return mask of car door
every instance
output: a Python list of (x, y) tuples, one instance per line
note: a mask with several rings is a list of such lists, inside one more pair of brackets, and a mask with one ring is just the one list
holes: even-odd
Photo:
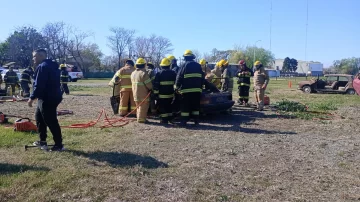
[(338, 81), (338, 76), (327, 76), (326, 79), (326, 84), (325, 88), (330, 89), (332, 89), (332, 85), (335, 84), (333, 83)]

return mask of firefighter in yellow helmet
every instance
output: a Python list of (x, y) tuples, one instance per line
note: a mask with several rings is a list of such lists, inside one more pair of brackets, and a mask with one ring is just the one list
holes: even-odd
[[(147, 68), (147, 72), (149, 76), (152, 81), (153, 86), (154, 85), (154, 81), (156, 73), (155, 71), (155, 67), (151, 62), (147, 62), (146, 67)], [(149, 112), (153, 115), (155, 115), (157, 111), (156, 109), (156, 105), (154, 95), (154, 93), (151, 93), (150, 99), (150, 103)]]
[[(150, 101), (149, 97), (147, 97), (153, 87), (152, 82), (145, 68), (146, 63), (145, 59), (141, 58), (139, 58), (136, 62), (136, 67), (135, 71), (133, 71), (131, 75), (132, 89), (134, 95), (134, 99), (137, 106), (139, 106), (138, 110), (137, 111), (137, 122), (140, 123), (145, 123), (149, 106), (149, 101)], [(141, 105), (139, 104), (143, 101), (144, 101)]]
[(202, 68), (202, 70), (204, 73), (205, 74), (209, 73), (210, 71), (211, 73), (211, 69), (208, 67), (205, 59), (201, 59), (200, 62), (199, 62)]
[[(134, 62), (130, 59), (129, 59), (125, 61), (125, 66), (121, 68), (120, 69), (115, 76), (118, 78), (118, 83), (120, 90), (120, 101), (119, 110), (120, 116), (124, 116), (128, 114), (130, 112), (134, 110), (135, 110), (132, 114), (136, 114), (136, 106), (134, 99), (134, 94), (132, 88), (131, 75), (134, 71), (135, 70), (134, 66)], [(129, 107), (130, 104), (130, 109)]]
[(269, 78), (268, 74), (265, 70), (263, 66), (260, 61), (256, 61), (254, 64), (254, 75), (253, 79), (255, 95), (256, 100), (257, 108), (259, 111), (262, 111), (264, 106), (264, 94), (267, 86), (269, 82)]
[(67, 70), (66, 69), (66, 65), (64, 64), (60, 64), (60, 71), (61, 69), (60, 77), (61, 91), (63, 96), (63, 92), (64, 93), (67, 95), (71, 94), (70, 93), (69, 89), (67, 83), (68, 85), (69, 78), (69, 74)]
[(229, 65), (228, 61), (224, 61), (223, 64), (222, 69), (221, 67), (222, 72), (221, 79), (221, 90), (227, 92), (232, 93), (233, 87), (233, 75), (229, 67)]
[(194, 61), (195, 57), (191, 50), (186, 50), (184, 54), (184, 58), (185, 62), (181, 68), (180, 71), (177, 75), (176, 84), (176, 91), (182, 95), (181, 108), (181, 114), (182, 120), (181, 125), (185, 127), (191, 116), (192, 116), (196, 125), (200, 124), (198, 119), (200, 112), (200, 102), (202, 91), (203, 86), (205, 83), (204, 74), (201, 68), (200, 64)]
[(216, 63), (215, 68), (210, 72), (214, 74), (213, 79), (216, 82), (212, 82), (219, 90), (221, 87), (221, 77), (222, 73), (221, 69), (223, 65), (223, 61), (225, 60), (220, 60), (220, 61)]
[(160, 64), (160, 65), (162, 69), (161, 71), (157, 73), (155, 78), (154, 85), (154, 92), (156, 96), (160, 114), (160, 123), (164, 124), (168, 124), (169, 120), (170, 122), (172, 118), (172, 103), (174, 96), (174, 86), (176, 78), (176, 73), (170, 69), (171, 61), (167, 58), (163, 58)]

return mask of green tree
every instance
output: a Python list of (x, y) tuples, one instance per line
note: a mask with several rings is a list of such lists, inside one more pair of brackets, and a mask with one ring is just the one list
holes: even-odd
[(4, 42), (0, 43), (0, 66), (4, 65), (8, 60), (8, 46), (9, 46), (8, 42)]
[(349, 74), (353, 74), (353, 75), (359, 72), (360, 68), (360, 58), (356, 58), (355, 57), (351, 58), (348, 58), (339, 60), (335, 60), (333, 63), (333, 66), (330, 68), (332, 69), (337, 73)]
[(287, 56), (284, 60), (282, 70), (283, 72), (287, 72), (291, 71), (291, 59), (288, 57)]
[[(237, 63), (241, 60), (245, 60), (249, 67), (252, 67), (254, 62), (258, 60), (259, 61), (265, 66), (270, 66), (275, 58), (271, 51), (267, 50), (266, 49), (253, 46), (247, 46), (246, 48), (242, 48), (238, 47), (234, 49), (237, 49), (230, 52), (230, 60), (229, 58), (230, 63)], [(255, 59), (254, 56), (254, 50), (255, 52)]]
[(7, 54), (10, 60), (11, 60), (18, 63), (21, 67), (27, 67), (32, 65), (33, 64), (32, 59), (32, 52), (37, 49), (45, 47), (45, 42), (43, 37), (35, 28), (29, 27), (20, 27), (12, 34), (7, 38), (8, 48)]
[(298, 61), (296, 59), (292, 58), (291, 60), (290, 58), (290, 71), (295, 72), (296, 72), (296, 71), (298, 67)]

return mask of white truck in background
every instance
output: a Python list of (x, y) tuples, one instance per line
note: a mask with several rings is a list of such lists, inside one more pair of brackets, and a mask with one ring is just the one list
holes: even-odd
[(77, 67), (72, 65), (66, 64), (68, 73), (69, 75), (69, 82), (76, 82), (80, 79), (83, 79), (83, 72), (78, 69)]

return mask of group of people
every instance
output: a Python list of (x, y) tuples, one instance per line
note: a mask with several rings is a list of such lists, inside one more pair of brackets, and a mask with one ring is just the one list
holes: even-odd
[[(16, 87), (21, 87), (21, 88), (23, 92), (23, 97), (28, 98), (30, 95), (30, 85), (32, 84), (31, 80), (34, 79), (34, 71), (32, 67), (28, 67), (24, 70), (21, 72), (20, 79), (18, 77), (12, 66), (10, 66), (8, 71), (6, 72), (4, 76), (4, 80), (3, 79), (2, 81), (2, 76), (0, 76), (0, 86), (4, 81), (5, 85), (5, 89), (7, 90), (10, 86), (11, 90), (11, 94), (14, 95), (16, 92)], [(69, 89), (67, 85), (67, 83), (69, 79), (69, 74), (67, 70), (66, 71), (66, 67), (65, 63), (60, 65), (61, 75), (60, 83), (61, 85), (61, 90), (62, 94), (65, 93), (69, 96)]]
[[(181, 118), (179, 125), (186, 125), (191, 117), (194, 121), (195, 125), (199, 125), (200, 106), (201, 94), (204, 89), (209, 89), (213, 92), (219, 91), (232, 93), (233, 87), (233, 72), (229, 67), (229, 61), (223, 60), (218, 62), (213, 70), (210, 69), (205, 59), (201, 59), (199, 63), (194, 60), (195, 56), (191, 50), (186, 50), (183, 56), (185, 62), (180, 68), (177, 64), (177, 59), (173, 56), (169, 56), (161, 60), (160, 66), (160, 70), (156, 71), (154, 66), (151, 62), (147, 62), (142, 58), (137, 59), (135, 63), (131, 59), (125, 60), (125, 66), (121, 68), (116, 72), (109, 85), (114, 88), (115, 95), (120, 95), (119, 113), (121, 117), (130, 113), (136, 115), (138, 123), (146, 123), (147, 114), (159, 112), (160, 121), (163, 125), (172, 122), (174, 109), (179, 109)], [(269, 81), (269, 77), (260, 61), (256, 61), (254, 65), (254, 72), (246, 65), (245, 61), (241, 60), (236, 74), (239, 91), (239, 103), (248, 106), (250, 85), (250, 78), (254, 76), (254, 87), (257, 106), (257, 110), (263, 110), (264, 102), (264, 92)]]

